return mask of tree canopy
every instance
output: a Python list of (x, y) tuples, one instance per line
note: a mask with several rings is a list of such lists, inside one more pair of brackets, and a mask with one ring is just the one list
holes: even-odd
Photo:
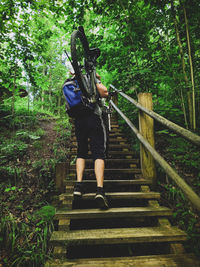
[(193, 0), (172, 0), (158, 1), (143, 0), (133, 1), (117, 0), (113, 1), (103, 0), (68, 0), (64, 1), (46, 0), (33, 1), (25, 0), (2, 0), (0, 4), (0, 25), (1, 33), (0, 37), (1, 45), (0, 49), (1, 101), (12, 96), (13, 100), (12, 108), (14, 112), (14, 104), (18, 96), (22, 93), (22, 89), (26, 89), (29, 99), (34, 103), (34, 107), (51, 110), (52, 112), (59, 113), (63, 105), (61, 87), (67, 75), (67, 70), (63, 63), (64, 57), (64, 49), (70, 50), (70, 34), (80, 25), (84, 26), (91, 47), (100, 47), (101, 53), (97, 68), (107, 86), (111, 83), (131, 95), (135, 97), (138, 92), (152, 92), (156, 109), (161, 113), (194, 130), (199, 127), (198, 120), (200, 104), (199, 81), (200, 56), (199, 19), (200, 4)]

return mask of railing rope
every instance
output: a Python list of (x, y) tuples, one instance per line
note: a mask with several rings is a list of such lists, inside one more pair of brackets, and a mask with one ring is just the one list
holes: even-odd
[(170, 121), (158, 114), (153, 111), (146, 108), (141, 105), (136, 101), (129, 96), (115, 88), (113, 85), (110, 85), (110, 86), (113, 90), (117, 92), (133, 104), (139, 109), (141, 110), (159, 122), (183, 137), (192, 143), (196, 145), (200, 146), (200, 136), (199, 136), (184, 128)]
[(114, 103), (111, 99), (111, 104), (113, 107), (127, 123), (139, 140), (151, 154), (153, 157), (165, 171), (167, 175), (171, 178), (184, 193), (198, 211), (200, 211), (200, 198), (190, 187), (177, 173), (160, 155), (146, 140), (140, 133), (138, 130), (132, 123), (120, 110)]

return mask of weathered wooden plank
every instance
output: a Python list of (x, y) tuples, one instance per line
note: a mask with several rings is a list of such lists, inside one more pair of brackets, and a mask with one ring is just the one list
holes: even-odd
[[(146, 193), (138, 192), (107, 192), (106, 195), (110, 200), (123, 199), (160, 199), (160, 193), (156, 192), (150, 192)], [(95, 193), (86, 193), (88, 194), (83, 194), (82, 199), (85, 200), (89, 200), (94, 198), (95, 197)], [(62, 193), (62, 200), (71, 199), (73, 199), (73, 194), (68, 193), (64, 193), (63, 195)]]
[(73, 210), (61, 209), (56, 210), (55, 219), (80, 219), (99, 218), (104, 218), (125, 217), (143, 217), (164, 216), (171, 216), (173, 212), (169, 209), (164, 207), (155, 208), (149, 207), (124, 207), (122, 208), (111, 208), (107, 210), (93, 209), (77, 209)]
[[(105, 174), (109, 173), (113, 174), (117, 173), (118, 174), (124, 173), (126, 174), (130, 174), (141, 173), (141, 169), (135, 168), (119, 169), (113, 169), (109, 168), (108, 170), (107, 167), (104, 171)], [(94, 171), (94, 169), (86, 169), (85, 168), (84, 173), (93, 173)], [(72, 171), (74, 172), (71, 172), (69, 176), (73, 175), (71, 176), (73, 176), (75, 172), (75, 170)]]
[[(104, 186), (105, 184), (122, 185), (142, 185), (151, 184), (151, 181), (144, 179), (140, 178), (142, 179), (129, 180), (131, 179), (118, 180), (114, 179), (110, 180), (104, 180)], [(65, 183), (68, 188), (68, 185), (74, 185), (76, 181), (72, 179), (67, 179), (69, 180), (65, 180)], [(83, 180), (83, 183), (86, 184), (96, 184), (96, 180)]]
[[(132, 151), (119, 151), (113, 150), (115, 151), (109, 151), (108, 154), (111, 155), (130, 155), (134, 156), (136, 154)], [(74, 149), (75, 150), (71, 150), (69, 153), (69, 155), (76, 155), (77, 151)], [(90, 152), (89, 150), (88, 155), (91, 155), (91, 151)]]
[(66, 247), (65, 246), (61, 247), (63, 246), (56, 246), (55, 248), (54, 246), (53, 255), (55, 258), (63, 259), (66, 258)]
[(45, 267), (56, 267), (60, 266), (67, 267), (109, 267), (151, 267), (200, 267), (200, 261), (194, 255), (190, 254), (186, 254), (174, 255), (169, 254), (165, 255), (155, 255), (145, 256), (123, 257), (101, 258), (81, 259), (77, 259), (55, 260), (51, 260), (46, 263)]
[[(155, 182), (156, 174), (155, 162), (153, 157), (147, 149), (140, 143), (140, 157), (142, 172), (144, 177), (153, 181), (151, 182)], [(153, 119), (140, 110), (139, 112), (139, 130), (141, 134), (149, 143), (152, 147), (155, 147), (154, 134), (154, 123)], [(150, 110), (153, 108), (152, 95), (151, 93), (139, 93), (138, 96), (138, 101), (141, 105)]]
[[(76, 169), (76, 165), (74, 164), (70, 166), (70, 169), (74, 171)], [(135, 164), (131, 164), (129, 165), (132, 170), (133, 168), (136, 169), (137, 167), (137, 165)], [(115, 166), (115, 168), (119, 167), (120, 170), (120, 166)]]
[[(109, 138), (109, 142), (116, 142), (116, 143), (124, 141), (122, 142), (128, 142), (126, 138), (119, 136), (115, 137), (113, 137)], [(72, 137), (71, 140), (71, 142), (75, 142), (76, 141), (76, 137)]]
[[(119, 149), (118, 148), (124, 149), (122, 148), (130, 148), (130, 145), (128, 144), (110, 144), (109, 147), (109, 149), (117, 149), (115, 148)], [(69, 147), (71, 148), (73, 148), (71, 149), (77, 148), (77, 144), (73, 144)]]
[[(118, 135), (123, 136), (123, 135), (122, 131), (118, 128), (119, 129), (115, 128), (113, 130), (112, 128), (110, 132), (109, 130), (109, 136), (114, 135)], [(75, 132), (74, 129), (71, 133), (71, 135), (75, 136)]]
[(69, 231), (70, 225), (70, 219), (59, 219), (58, 228), (59, 231)]
[[(125, 164), (128, 163), (126, 164), (133, 163), (139, 163), (139, 159), (137, 158), (125, 159), (127, 158), (120, 159), (114, 158), (116, 159), (105, 159), (105, 163), (117, 163), (115, 164), (121, 163)], [(86, 164), (89, 163), (93, 163), (93, 160), (91, 159), (86, 159)]]
[(176, 227), (142, 227), (140, 228), (119, 228), (111, 229), (79, 230), (67, 232), (59, 231), (54, 231), (50, 239), (52, 244), (56, 245), (58, 244), (73, 245), (80, 244), (78, 245), (86, 244), (90, 245), (95, 244), (117, 244), (132, 243), (136, 243), (167, 242), (171, 242), (184, 241), (187, 239), (187, 235), (181, 230)]
[(56, 165), (56, 170), (55, 181), (56, 187), (61, 193), (64, 192), (64, 180), (66, 176), (69, 171), (69, 166), (70, 168), (69, 161), (66, 162), (58, 163)]

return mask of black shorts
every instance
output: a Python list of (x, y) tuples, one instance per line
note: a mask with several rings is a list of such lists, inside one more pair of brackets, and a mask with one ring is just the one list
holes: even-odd
[(106, 131), (104, 123), (102, 117), (92, 113), (92, 114), (89, 115), (85, 117), (75, 119), (75, 133), (77, 140), (78, 147), (77, 152), (77, 157), (80, 158), (84, 158), (84, 159), (88, 158), (88, 144), (90, 144), (90, 149), (92, 154), (92, 158), (93, 160), (100, 159), (105, 159), (106, 145)]

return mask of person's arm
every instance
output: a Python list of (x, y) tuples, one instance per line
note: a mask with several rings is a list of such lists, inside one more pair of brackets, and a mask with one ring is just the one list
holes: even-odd
[(96, 84), (97, 88), (97, 89), (100, 95), (100, 97), (105, 98), (107, 98), (109, 94), (107, 89), (102, 83), (98, 83)]
[(102, 84), (100, 80), (101, 80), (101, 78), (99, 74), (97, 73), (96, 72), (97, 84), (96, 82), (97, 89), (99, 93), (101, 98), (107, 98), (109, 93), (108, 92), (107, 88)]

